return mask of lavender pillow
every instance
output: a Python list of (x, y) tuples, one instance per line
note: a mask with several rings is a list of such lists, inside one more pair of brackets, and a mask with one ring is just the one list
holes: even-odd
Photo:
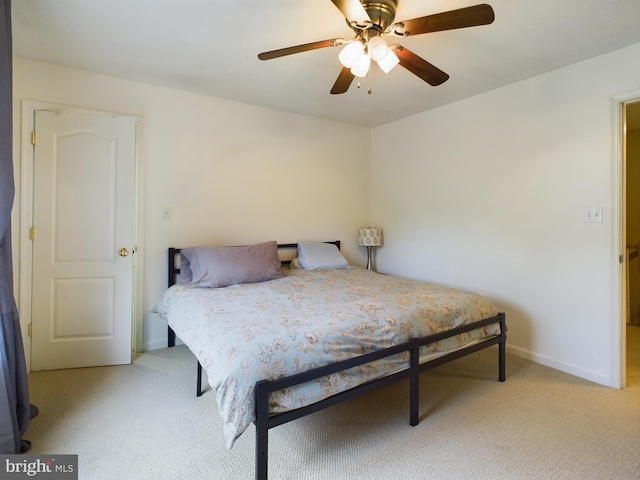
[(275, 240), (254, 245), (238, 247), (195, 247), (182, 249), (180, 253), (180, 267), (182, 283), (188, 287), (215, 288), (238, 284), (255, 283), (284, 277)]

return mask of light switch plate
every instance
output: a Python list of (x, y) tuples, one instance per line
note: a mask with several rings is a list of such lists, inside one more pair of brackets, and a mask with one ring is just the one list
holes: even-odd
[(602, 207), (589, 207), (585, 209), (584, 218), (584, 223), (602, 223)]

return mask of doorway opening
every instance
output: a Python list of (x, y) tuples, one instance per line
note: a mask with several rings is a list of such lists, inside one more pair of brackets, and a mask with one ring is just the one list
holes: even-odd
[(624, 345), (626, 349), (625, 374), (624, 385), (636, 385), (640, 383), (640, 191), (637, 187), (640, 183), (640, 100), (628, 102), (624, 104), (623, 157), (624, 167), (624, 216), (625, 264), (626, 277), (624, 286), (626, 295), (624, 318)]

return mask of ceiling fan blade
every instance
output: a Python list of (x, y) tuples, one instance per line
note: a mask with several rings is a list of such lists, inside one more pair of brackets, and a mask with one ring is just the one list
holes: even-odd
[(328, 40), (325, 40), (289, 47), (271, 51), (260, 53), (257, 57), (261, 60), (268, 60), (302, 52), (340, 45), (344, 43), (344, 39), (332, 39)]
[(405, 26), (400, 30), (406, 35), (415, 35), (468, 27), (490, 24), (494, 21), (495, 15), (491, 6), (487, 4), (481, 4), (473, 6), (418, 18), (402, 22)]
[(348, 67), (343, 67), (339, 75), (330, 92), (332, 94), (341, 94), (346, 92), (354, 79), (354, 75), (353, 75)]
[(348, 21), (355, 21), (359, 23), (366, 21), (370, 21), (370, 18), (360, 0), (331, 0), (334, 5), (339, 9)]
[(449, 75), (428, 62), (404, 47), (400, 45), (395, 44), (388, 47), (393, 49), (399, 60), (400, 65), (426, 82), (433, 86), (437, 86), (443, 83), (449, 79)]

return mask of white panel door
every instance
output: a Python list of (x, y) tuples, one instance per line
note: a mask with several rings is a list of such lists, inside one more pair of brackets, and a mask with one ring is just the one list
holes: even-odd
[(131, 363), (132, 349), (133, 251), (135, 162), (135, 120), (130, 117), (37, 111), (35, 118), (36, 141), (34, 159), (34, 181), (32, 307), (32, 333), (31, 370), (45, 370)]

